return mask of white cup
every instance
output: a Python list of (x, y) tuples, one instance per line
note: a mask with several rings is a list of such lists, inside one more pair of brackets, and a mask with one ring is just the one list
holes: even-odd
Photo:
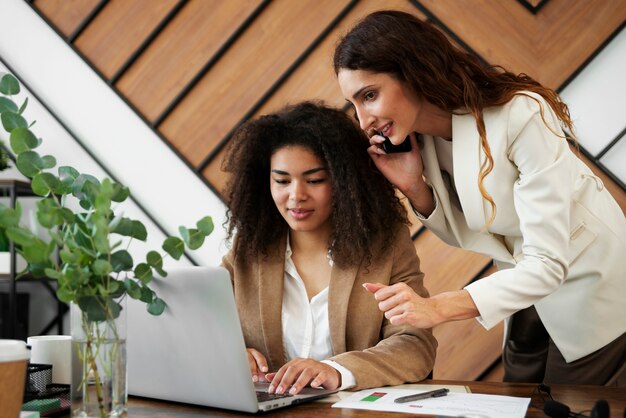
[(27, 343), (31, 348), (31, 363), (52, 365), (52, 383), (71, 384), (71, 336), (67, 335), (45, 335), (43, 336), (34, 336), (28, 337)]

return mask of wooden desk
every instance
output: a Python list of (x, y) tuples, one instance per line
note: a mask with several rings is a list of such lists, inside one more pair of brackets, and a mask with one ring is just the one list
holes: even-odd
[[(621, 388), (594, 386), (582, 386), (552, 385), (552, 395), (555, 400), (569, 406), (573, 412), (581, 412), (585, 415), (590, 415), (590, 410), (598, 399), (605, 399), (610, 403), (611, 418), (623, 418), (626, 405), (626, 388)], [(196, 407), (188, 405), (177, 404), (132, 397), (129, 400), (129, 417), (136, 418), (185, 418), (208, 417), (250, 417), (254, 415), (208, 408)], [(468, 386), (473, 393), (478, 393), (524, 397), (531, 397), (532, 400), (526, 416), (532, 418), (546, 418), (540, 396), (535, 390), (536, 385), (526, 384), (514, 384), (483, 382), (432, 381), (423, 382), (430, 383)], [(332, 404), (317, 401), (258, 415), (262, 417), (339, 417), (400, 418), (409, 414), (388, 413), (360, 410), (331, 408)]]

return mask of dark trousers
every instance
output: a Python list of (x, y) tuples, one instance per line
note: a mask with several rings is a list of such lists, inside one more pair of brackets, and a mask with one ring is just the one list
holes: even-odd
[(516, 382), (558, 384), (584, 384), (626, 387), (626, 333), (602, 348), (578, 360), (567, 363), (545, 329), (534, 307), (530, 308), (515, 313), (511, 319), (508, 334), (503, 351), (503, 362), (505, 370), (504, 382)]

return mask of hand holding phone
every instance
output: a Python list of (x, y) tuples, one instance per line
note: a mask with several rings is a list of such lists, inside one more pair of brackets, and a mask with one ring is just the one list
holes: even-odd
[(384, 135), (378, 131), (378, 135), (382, 136), (385, 139), (382, 145), (383, 150), (387, 153), (409, 152), (411, 149), (410, 137), (408, 135), (402, 143), (398, 145), (394, 145), (387, 136)]

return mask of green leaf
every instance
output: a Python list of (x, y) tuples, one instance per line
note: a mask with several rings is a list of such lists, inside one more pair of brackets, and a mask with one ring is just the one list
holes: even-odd
[(81, 199), (79, 202), (79, 204), (82, 208), (86, 210), (90, 210), (93, 208), (92, 204), (89, 200), (85, 199)]
[[(68, 212), (69, 210), (60, 207), (58, 202), (53, 198), (45, 198), (37, 201), (37, 219), (42, 226), (47, 228), (51, 228), (55, 226), (60, 225), (68, 220), (64, 217), (64, 213)], [(73, 220), (73, 214), (70, 220)]]
[(111, 255), (111, 259), (112, 271), (116, 272), (132, 270), (133, 266), (133, 261), (131, 255), (125, 250), (121, 250), (116, 252)]
[(6, 229), (6, 233), (9, 239), (21, 246), (26, 247), (32, 245), (34, 245), (36, 238), (30, 230), (20, 227), (10, 227)]
[(114, 228), (112, 232), (123, 236), (127, 236), (138, 239), (144, 242), (147, 238), (147, 231), (144, 225), (140, 221), (132, 220), (128, 218), (122, 218), (115, 221)]
[(109, 298), (104, 298), (100, 296), (89, 295), (85, 296), (80, 296), (77, 301), (80, 309), (86, 314), (89, 321), (96, 322), (100, 322), (108, 319), (110, 320), (119, 317), (119, 313), (121, 312), (121, 306), (115, 301)]
[(23, 245), (21, 249), (21, 254), (31, 266), (29, 266), (32, 272), (32, 264), (41, 264), (40, 268), (48, 267), (52, 267), (52, 265), (49, 258), (50, 258), (52, 252), (51, 248), (42, 240), (33, 236), (32, 242), (27, 245)]
[(78, 259), (78, 257), (74, 254), (67, 250), (63, 249), (59, 253), (61, 259), (63, 263), (68, 264), (75, 263)]
[(54, 269), (50, 268), (46, 268), (44, 271), (47, 277), (52, 279), (57, 280), (61, 279), (63, 277), (62, 273)]
[(118, 218), (114, 220), (116, 225), (113, 225), (113, 221), (110, 226), (112, 228), (112, 232), (124, 236), (132, 236), (132, 220), (128, 218)]
[[(16, 154), (31, 150), (39, 146), (41, 142), (27, 127), (19, 127), (11, 131), (10, 138), (10, 143), (11, 147)], [(5, 113), (1, 114), (4, 115)]]
[(148, 264), (144, 263), (140, 263), (135, 267), (134, 272), (135, 278), (145, 284), (149, 283), (153, 278), (152, 269)]
[(38, 153), (33, 151), (25, 151), (18, 154), (16, 160), (16, 165), (19, 171), (25, 176), (31, 178), (40, 173), (43, 164), (41, 159)]
[(74, 301), (74, 292), (73, 292), (69, 289), (65, 287), (59, 287), (56, 292), (56, 294), (59, 300), (63, 302), (68, 303)]
[(87, 198), (84, 188), (86, 183), (92, 183), (97, 186), (101, 185), (100, 184), (99, 180), (93, 176), (86, 174), (79, 174), (75, 179), (73, 185), (72, 194), (80, 200)]
[(142, 295), (142, 292), (140, 287), (134, 280), (130, 279), (126, 278), (128, 279), (125, 279), (124, 284), (126, 290), (129, 296), (134, 299), (140, 299)]
[[(83, 184), (81, 191), (83, 194), (81, 200), (86, 200), (90, 202), (94, 207), (97, 198), (100, 192), (101, 185), (88, 181)], [(76, 180), (74, 184), (76, 184)]]
[(132, 231), (131, 236), (142, 241), (146, 241), (147, 237), (147, 231), (144, 225), (140, 221), (134, 220), (132, 222)]
[[(27, 106), (28, 102), (28, 97), (26, 97), (23, 103), (20, 107), (18, 111), (19, 114), (23, 114), (23, 113)], [(34, 120), (32, 124), (31, 122), (31, 126), (35, 123)]]
[(18, 226), (21, 218), (21, 207), (18, 202), (15, 208), (11, 208), (4, 205), (0, 203), (0, 224), (3, 228), (10, 227), (14, 227)]
[(26, 120), (22, 116), (17, 113), (9, 111), (5, 111), (0, 115), (0, 119), (4, 127), (7, 132), (11, 132), (15, 129), (20, 128), (28, 128), (28, 124)]
[(111, 297), (116, 299), (122, 297), (126, 290), (125, 286), (123, 281), (119, 281), (117, 280), (111, 279), (110, 284), (110, 295)]
[(140, 300), (143, 302), (148, 304), (152, 302), (155, 296), (153, 291), (148, 287), (144, 285), (141, 288), (141, 295)]
[(190, 237), (189, 229), (184, 226), (180, 226), (179, 228), (179, 232), (185, 244), (188, 244)]
[(108, 304), (109, 312), (111, 313), (110, 317), (114, 318), (112, 319), (118, 318), (122, 309), (122, 306), (117, 302), (111, 299), (109, 299)]
[(170, 256), (177, 260), (179, 260), (184, 253), (184, 242), (180, 238), (174, 237), (168, 237), (164, 242), (162, 246), (163, 250), (167, 252)]
[(91, 270), (98, 276), (105, 276), (109, 275), (112, 270), (112, 266), (111, 265), (108, 261), (101, 259), (97, 259), (92, 263)]
[(165, 302), (161, 299), (160, 298), (156, 298), (149, 304), (147, 309), (149, 313), (155, 316), (157, 316), (161, 315), (164, 311), (166, 306)]
[(50, 155), (46, 155), (41, 158), (42, 167), (40, 168), (44, 169), (48, 169), (52, 168), (56, 166), (56, 158)]
[(59, 177), (61, 180), (72, 179), (72, 183), (80, 174), (77, 170), (72, 167), (68, 166), (60, 166), (58, 169)]
[(117, 202), (122, 202), (126, 200), (129, 196), (130, 194), (130, 190), (122, 185), (117, 183), (114, 183), (113, 188), (113, 194), (111, 198), (112, 201)]
[(0, 75), (0, 93), (7, 95), (14, 95), (20, 93), (20, 88), (19, 83), (15, 77), (11, 74), (7, 73)]
[(178, 228), (187, 247), (193, 250), (198, 249), (204, 242), (205, 236), (202, 232), (197, 229), (188, 229), (182, 226)]
[(155, 251), (149, 251), (146, 257), (147, 261), (148, 264), (157, 271), (157, 273), (163, 277), (167, 277), (167, 273), (163, 270), (163, 259), (161, 255), (157, 252)]
[(40, 173), (33, 177), (31, 185), (32, 189), (34, 193), (40, 196), (46, 196), (59, 185), (59, 181), (57, 177), (50, 173)]
[(210, 216), (206, 216), (197, 222), (196, 224), (199, 231), (206, 236), (210, 235), (213, 231), (214, 229), (214, 225), (211, 217)]
[(16, 113), (18, 113), (18, 106), (11, 100), (5, 97), (0, 97), (0, 113), (2, 113), (6, 111), (10, 111)]

